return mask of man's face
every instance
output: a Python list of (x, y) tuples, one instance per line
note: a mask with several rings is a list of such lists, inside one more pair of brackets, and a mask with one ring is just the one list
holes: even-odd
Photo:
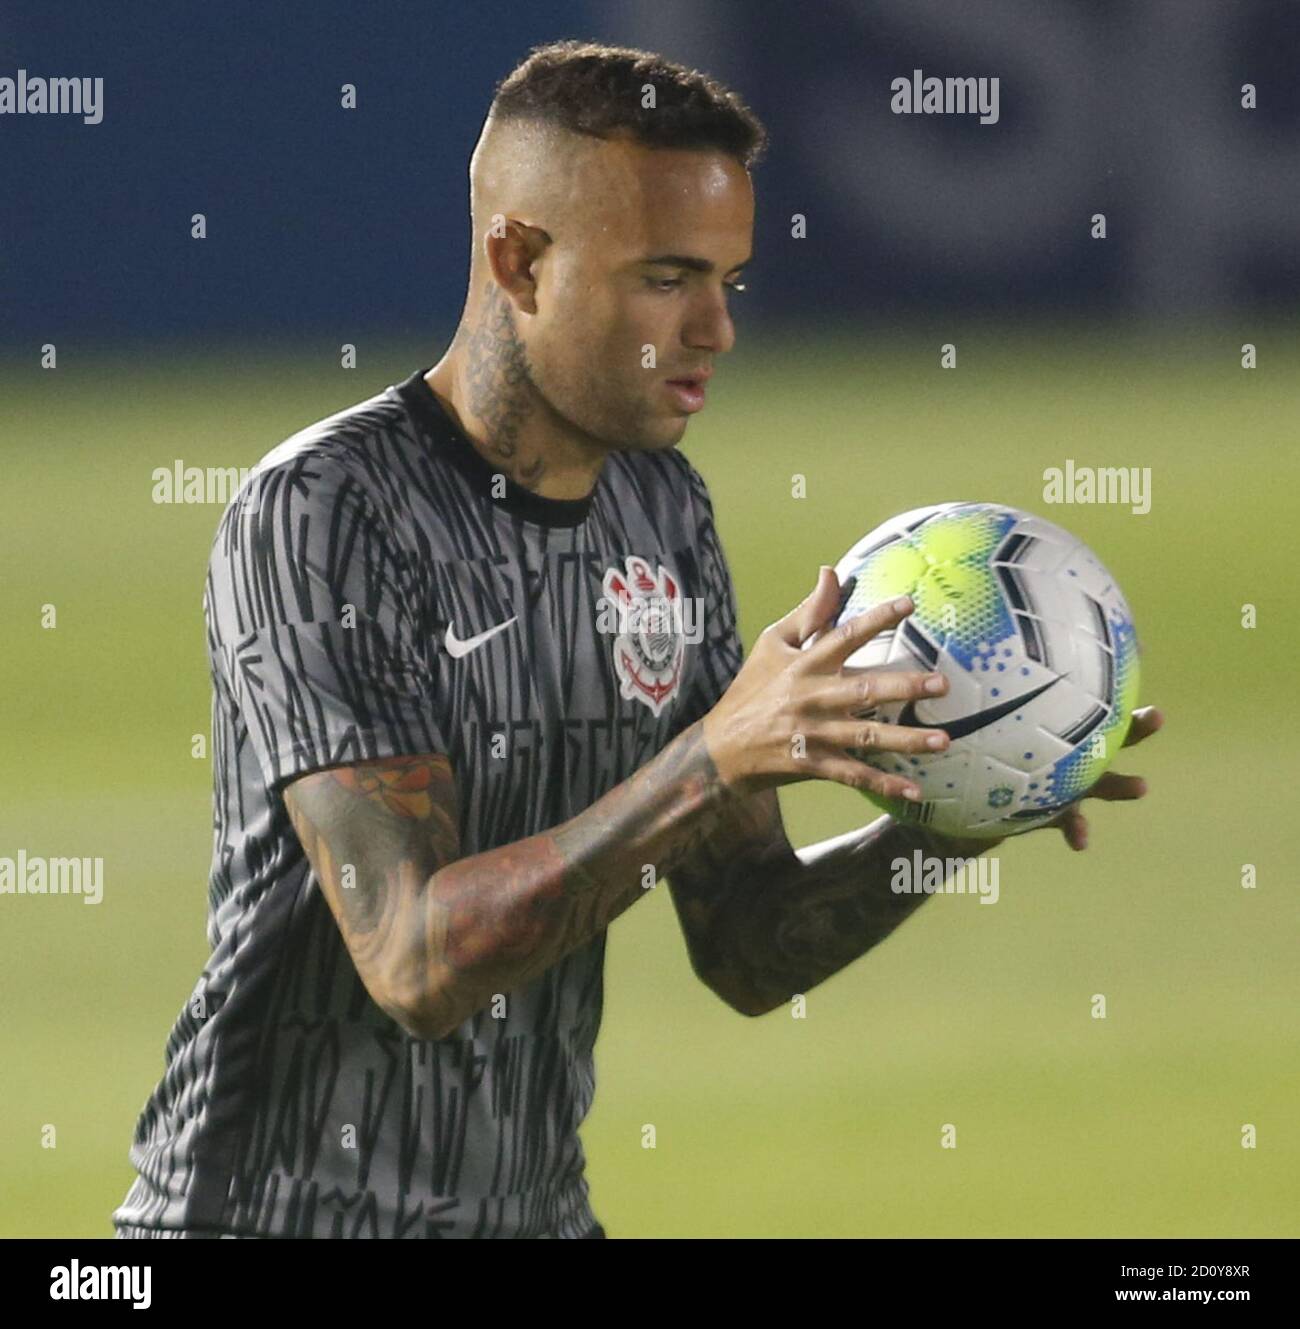
[(736, 337), (727, 306), (752, 248), (754, 201), (749, 174), (739, 162), (715, 151), (653, 150), (625, 141), (602, 142), (582, 172), (582, 211), (552, 233), (552, 243), (535, 266), (537, 313), (517, 322), (536, 386), (554, 410), (583, 432), (615, 449), (659, 449), (678, 443), (703, 396), (701, 389), (673, 387), (671, 380), (709, 374), (718, 355), (730, 349)]

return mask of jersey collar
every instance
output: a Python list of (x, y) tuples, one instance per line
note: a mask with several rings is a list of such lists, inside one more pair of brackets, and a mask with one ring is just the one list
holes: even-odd
[[(583, 523), (590, 510), (594, 495), (578, 499), (556, 499), (542, 496), (520, 485), (495, 467), (479, 452), (453, 419), (425, 379), (426, 370), (418, 370), (395, 388), (416, 420), (425, 427), (479, 495), (526, 521), (548, 527), (572, 527)], [(503, 480), (505, 489), (498, 495), (493, 492), (494, 482), (499, 490)]]

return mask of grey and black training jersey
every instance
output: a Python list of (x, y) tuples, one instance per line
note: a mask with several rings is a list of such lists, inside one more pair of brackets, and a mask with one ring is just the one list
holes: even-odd
[(593, 1049), (602, 1013), (604, 932), (507, 997), (504, 1017), (481, 1011), (444, 1040), (415, 1040), (374, 1004), (360, 979), (281, 801), (285, 782), (315, 769), (398, 754), (448, 753), (459, 791), (462, 854), (470, 856), (534, 835), (577, 815), (639, 768), (714, 704), (741, 665), (733, 589), (704, 482), (679, 450), (612, 452), (588, 499), (545, 499), (498, 474), (449, 417), (420, 374), (289, 438), (264, 458), (223, 515), (212, 547), (204, 600), (213, 691), (214, 850), (209, 889), (209, 960), (170, 1032), (164, 1075), (142, 1110), (129, 1156), (139, 1175), (113, 1217), (119, 1235), (375, 1237), (583, 1237), (594, 1225), (578, 1130), (594, 1096)]

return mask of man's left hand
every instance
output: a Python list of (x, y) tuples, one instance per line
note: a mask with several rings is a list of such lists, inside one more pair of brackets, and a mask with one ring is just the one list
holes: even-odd
[[(1088, 821), (1079, 808), (1084, 798), (1098, 798), (1108, 801), (1125, 801), (1143, 798), (1148, 790), (1146, 781), (1138, 776), (1107, 771), (1082, 798), (1070, 804), (1042, 828), (1059, 827), (1070, 847), (1078, 852), (1086, 849), (1088, 841)], [(1122, 747), (1129, 747), (1141, 742), (1160, 729), (1165, 721), (1163, 715), (1157, 708), (1148, 706), (1134, 710), (1128, 732)]]

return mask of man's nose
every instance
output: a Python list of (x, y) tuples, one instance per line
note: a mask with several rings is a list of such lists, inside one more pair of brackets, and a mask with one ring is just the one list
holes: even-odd
[(720, 291), (702, 294), (692, 309), (690, 318), (683, 330), (683, 341), (694, 350), (708, 350), (717, 354), (727, 353), (733, 347), (735, 340), (735, 328), (727, 307), (725, 294)]

